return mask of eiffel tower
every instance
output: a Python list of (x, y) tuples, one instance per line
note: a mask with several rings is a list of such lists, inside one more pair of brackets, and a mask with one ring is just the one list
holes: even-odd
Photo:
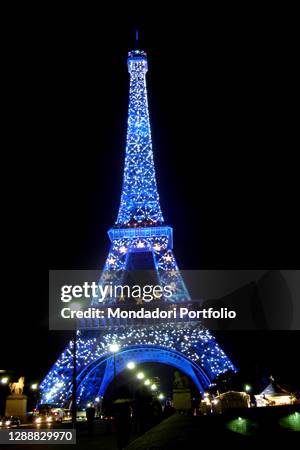
[[(157, 187), (153, 156), (146, 84), (146, 75), (148, 68), (147, 54), (142, 50), (134, 50), (129, 52), (127, 61), (130, 81), (127, 138), (123, 184), (119, 211), (115, 224), (108, 232), (111, 244), (104, 268), (99, 280), (99, 286), (121, 284), (128, 270), (153, 267), (158, 281), (162, 287), (167, 285), (172, 287), (172, 295), (162, 300), (171, 305), (177, 305), (191, 300), (173, 253), (173, 229), (165, 224), (161, 209)], [(204, 392), (218, 375), (235, 368), (209, 331), (198, 322), (163, 323), (140, 326), (122, 324), (101, 328), (93, 321), (92, 332), (83, 322), (79, 327), (76, 346), (77, 404), (85, 404), (103, 396), (116, 375), (122, 372), (130, 361), (140, 364), (147, 362), (168, 364), (183, 372), (194, 382), (200, 392)], [(73, 341), (71, 341), (49, 372), (41, 384), (41, 403), (51, 403), (67, 405), (72, 396), (73, 366)], [(123, 299), (107, 296), (102, 303), (107, 306), (118, 305)], [(110, 344), (115, 342), (120, 345), (120, 349), (115, 356), (109, 350)], [(91, 304), (99, 306), (99, 300), (96, 296)]]

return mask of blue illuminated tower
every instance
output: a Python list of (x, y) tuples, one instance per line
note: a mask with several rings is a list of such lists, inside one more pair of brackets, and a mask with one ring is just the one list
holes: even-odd
[[(128, 66), (130, 81), (127, 138), (123, 184), (120, 207), (115, 225), (108, 231), (111, 244), (104, 268), (99, 280), (99, 285), (113, 284), (121, 284), (128, 270), (144, 268), (139, 266), (141, 261), (147, 261), (148, 267), (153, 268), (160, 286), (172, 286), (172, 296), (161, 300), (167, 304), (178, 304), (189, 301), (190, 297), (178, 268), (173, 252), (173, 229), (165, 224), (160, 205), (155, 173), (149, 116), (146, 82), (146, 73), (148, 69), (147, 54), (141, 50), (135, 50), (128, 53)], [(142, 326), (121, 323), (104, 329), (100, 327), (96, 319), (87, 325), (94, 331), (87, 330), (85, 322), (81, 324), (77, 341), (77, 369), (78, 403), (86, 403), (102, 397), (113, 378), (115, 368), (117, 374), (124, 370), (128, 361), (133, 360), (137, 363), (150, 362), (158, 362), (171, 365), (182, 371), (192, 379), (202, 393), (216, 376), (228, 370), (236, 370), (209, 331), (198, 322), (177, 323)], [(73, 344), (71, 341), (41, 384), (42, 402), (67, 404), (72, 394)], [(113, 306), (123, 302), (123, 298), (113, 298), (108, 296), (101, 305)], [(111, 342), (119, 342), (120, 350), (114, 358), (108, 349)], [(96, 296), (91, 304), (100, 306)]]

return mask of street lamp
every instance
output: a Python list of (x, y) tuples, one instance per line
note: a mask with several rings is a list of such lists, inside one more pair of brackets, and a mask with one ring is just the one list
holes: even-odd
[(113, 353), (117, 353), (120, 349), (120, 346), (116, 343), (112, 343), (111, 345), (110, 343), (109, 350), (109, 351)]
[(131, 361), (127, 363), (127, 367), (129, 370), (133, 370), (136, 366), (136, 364), (132, 361)]
[(246, 392), (250, 392), (251, 390), (251, 386), (247, 384), (245, 386), (245, 390)]
[(143, 372), (139, 372), (137, 375), (137, 378), (140, 380), (144, 379), (145, 376)]
[(113, 358), (114, 374), (113, 385), (113, 389), (115, 392), (116, 378), (116, 354), (120, 349), (120, 348), (119, 344), (115, 343), (113, 343), (109, 345), (109, 351), (113, 354)]
[(153, 391), (157, 389), (157, 386), (154, 384), (151, 385), (151, 390), (153, 390)]
[(1, 379), (1, 383), (3, 384), (7, 384), (9, 380), (9, 378), (8, 377), (4, 377)]
[(163, 394), (161, 394), (163, 393), (159, 394), (158, 398), (159, 400), (163, 400), (165, 398)]
[(148, 379), (147, 378), (144, 382), (145, 385), (148, 386), (150, 385), (150, 380)]
[(31, 390), (37, 390), (38, 388), (38, 384), (37, 383), (33, 383), (32, 385), (31, 383)]

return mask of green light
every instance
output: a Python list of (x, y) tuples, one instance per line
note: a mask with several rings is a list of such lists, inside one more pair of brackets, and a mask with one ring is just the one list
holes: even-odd
[(300, 416), (298, 412), (294, 412), (296, 413), (291, 414), (280, 419), (279, 423), (282, 428), (291, 429), (289, 430), (296, 431), (300, 431)]
[(228, 428), (231, 432), (243, 435), (248, 436), (253, 434), (257, 425), (257, 424), (249, 419), (241, 418), (243, 417), (237, 417), (239, 418), (230, 421), (226, 424), (226, 428)]

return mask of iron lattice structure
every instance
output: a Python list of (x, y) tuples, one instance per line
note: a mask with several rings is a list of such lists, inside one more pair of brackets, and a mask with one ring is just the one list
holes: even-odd
[(154, 167), (151, 134), (148, 106), (147, 90), (146, 85), (146, 73), (148, 69), (147, 58), (145, 52), (136, 50), (129, 53), (128, 62), (128, 68), (130, 75), (129, 105), (128, 118), (127, 140), (123, 184), (120, 206), (116, 224), (119, 227), (145, 226), (145, 224), (152, 226), (164, 223), (160, 205)]
[[(108, 231), (111, 245), (98, 285), (113, 284), (121, 284), (132, 260), (132, 256), (140, 253), (149, 255), (160, 286), (168, 285), (172, 287), (172, 296), (162, 300), (171, 304), (190, 301), (190, 297), (178, 268), (173, 252), (173, 229), (169, 226), (165, 225), (161, 210), (155, 174), (151, 136), (146, 85), (147, 57), (144, 51), (134, 50), (128, 54), (128, 68), (130, 76), (130, 86), (126, 151), (123, 184), (120, 207), (115, 226)], [(172, 365), (182, 371), (192, 379), (202, 393), (218, 375), (229, 370), (235, 370), (234, 366), (218, 345), (214, 337), (199, 323), (188, 322), (184, 324), (163, 324), (144, 327), (123, 326), (93, 331), (82, 328), (77, 333), (77, 365), (76, 369), (78, 392), (77, 402), (84, 404), (104, 395), (107, 387), (112, 380), (114, 371), (113, 357), (108, 349), (111, 342), (119, 342), (122, 348), (115, 357), (116, 372), (120, 374), (128, 361), (133, 359), (137, 362), (158, 362)], [(71, 341), (41, 384), (41, 403), (67, 404), (70, 400), (72, 391), (73, 353), (73, 343)], [(103, 303), (110, 306), (117, 305), (120, 299), (107, 296)], [(91, 303), (99, 306), (99, 300), (96, 296)]]

